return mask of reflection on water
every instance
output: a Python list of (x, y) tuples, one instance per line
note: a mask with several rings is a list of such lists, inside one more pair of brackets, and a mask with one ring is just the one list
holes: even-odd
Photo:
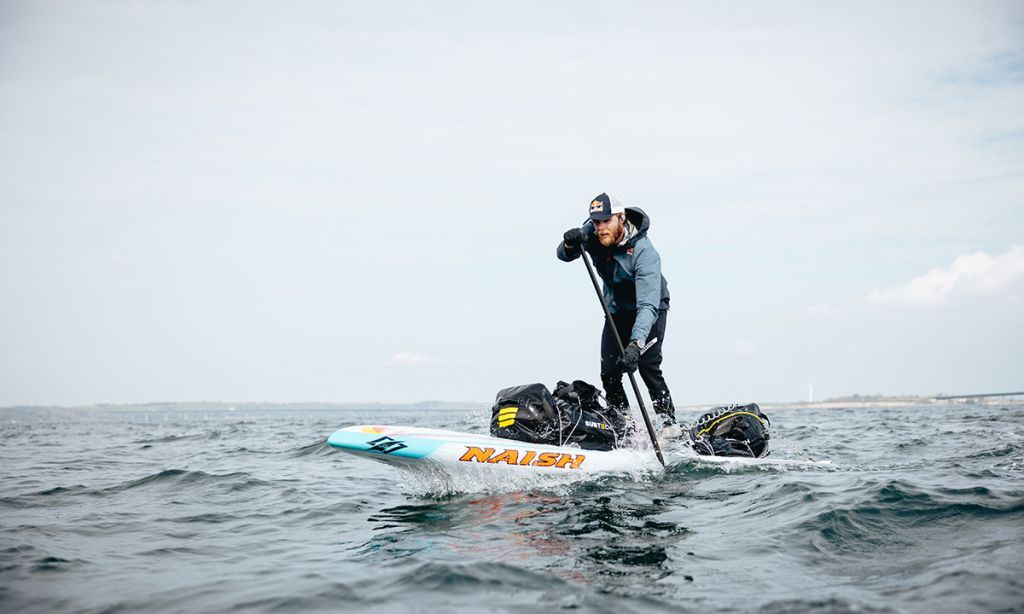
[[(649, 584), (677, 572), (674, 566), (665, 564), (673, 557), (693, 556), (682, 546), (690, 530), (675, 521), (661, 517), (665, 511), (681, 509), (681, 502), (672, 500), (686, 492), (686, 485), (678, 485), (674, 492), (661, 485), (655, 497), (633, 483), (625, 482), (613, 485), (620, 492), (615, 496), (608, 496), (608, 485), (587, 484), (568, 489), (566, 493), (522, 492), (455, 497), (442, 502), (431, 501), (387, 507), (368, 517), (375, 534), (359, 549), (362, 555), (408, 556), (430, 549), (432, 558), (440, 556), (450, 560), (482, 560), (523, 564), (548, 571), (568, 581), (604, 586), (620, 577), (623, 585)], [(459, 535), (449, 532), (456, 527)]]

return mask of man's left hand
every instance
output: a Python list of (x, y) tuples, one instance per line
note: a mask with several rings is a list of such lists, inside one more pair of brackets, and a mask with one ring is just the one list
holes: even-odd
[(625, 348), (623, 356), (619, 358), (618, 363), (623, 370), (628, 373), (632, 373), (636, 371), (640, 360), (641, 350), (637, 341), (633, 340)]

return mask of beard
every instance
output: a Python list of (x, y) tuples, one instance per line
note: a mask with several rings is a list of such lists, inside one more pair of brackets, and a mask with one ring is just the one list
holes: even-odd
[(624, 234), (624, 226), (620, 224), (616, 229), (603, 229), (597, 233), (597, 237), (600, 244), (605, 247), (611, 247), (621, 241)]

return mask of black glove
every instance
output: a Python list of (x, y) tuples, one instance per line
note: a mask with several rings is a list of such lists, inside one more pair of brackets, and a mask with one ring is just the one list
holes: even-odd
[(633, 373), (637, 369), (640, 358), (641, 352), (638, 342), (634, 340), (632, 341), (625, 347), (623, 356), (618, 359), (618, 364), (626, 373)]
[(581, 228), (576, 227), (568, 230), (563, 234), (563, 238), (566, 248), (570, 249), (574, 249), (584, 244), (585, 236)]

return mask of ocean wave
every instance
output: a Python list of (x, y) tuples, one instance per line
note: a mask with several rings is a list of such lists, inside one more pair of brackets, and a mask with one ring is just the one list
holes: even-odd
[(33, 572), (49, 572), (64, 571), (75, 565), (82, 563), (82, 561), (75, 561), (53, 556), (46, 556), (36, 561), (31, 568)]
[(21, 568), (25, 561), (30, 560), (32, 556), (36, 555), (40, 551), (35, 547), (28, 544), (20, 544), (16, 545), (0, 548), (0, 573), (10, 572)]
[(49, 488), (39, 491), (29, 492), (17, 495), (0, 498), (0, 508), (23, 509), (58, 506), (63, 504), (70, 503), (70, 501), (63, 501), (64, 498), (82, 495), (97, 495), (97, 490), (83, 484), (68, 486), (60, 486)]
[(277, 589), (278, 593), (256, 596), (246, 595), (231, 606), (231, 611), (284, 612), (301, 612), (314, 610), (335, 611), (365, 605), (364, 611), (375, 611), (372, 606), (384, 602), (379, 596), (369, 596), (368, 600), (361, 599), (356, 591), (349, 584), (334, 579), (324, 578), (315, 584), (315, 589), (302, 591), (303, 594), (286, 594), (293, 591)]
[(292, 458), (297, 458), (313, 456), (325, 456), (330, 454), (334, 451), (327, 443), (327, 439), (322, 439), (315, 442), (287, 450), (287, 455)]
[(269, 486), (269, 482), (255, 478), (244, 472), (235, 472), (223, 474), (208, 473), (203, 471), (191, 471), (180, 469), (167, 469), (141, 478), (124, 482), (116, 486), (103, 489), (104, 494), (111, 494), (155, 486), (162, 487), (167, 486), (176, 488), (213, 485), (225, 488), (230, 491), (239, 491), (256, 487)]
[(164, 519), (170, 522), (185, 524), (196, 523), (219, 524), (235, 520), (240, 517), (235, 514), (220, 512), (209, 512), (206, 513)]
[(839, 598), (810, 600), (790, 599), (780, 600), (769, 602), (758, 610), (765, 614), (797, 614), (805, 612), (816, 613), (826, 612), (831, 614), (876, 613), (894, 612), (899, 611), (888, 607), (879, 608)]
[(413, 590), (455, 592), (473, 592), (479, 589), (494, 588), (536, 590), (538, 586), (561, 584), (561, 580), (548, 574), (539, 573), (516, 566), (498, 562), (482, 562), (470, 564), (455, 564), (436, 562), (430, 562), (417, 565), (412, 569), (387, 581), (388, 586), (405, 590)]
[(1024, 445), (1016, 443), (1008, 443), (963, 456), (964, 459), (979, 459), (996, 458), (1012, 456), (1024, 456)]
[(198, 441), (219, 438), (219, 431), (211, 431), (210, 432), (183, 434), (176, 434), (153, 438), (148, 438), (134, 441), (135, 444), (144, 444), (148, 445), (160, 443), (169, 443), (187, 441)]
[(774, 433), (778, 436), (784, 436), (787, 440), (798, 441), (816, 441), (820, 439), (823, 430), (820, 426), (813, 424), (799, 424), (797, 425), (788, 425), (785, 427), (778, 426), (773, 429)]
[(889, 481), (882, 484), (871, 482), (861, 487), (858, 492), (848, 492), (844, 496), (857, 498), (858, 502), (824, 511), (799, 525), (798, 532), (804, 535), (813, 534), (812, 546), (820, 552), (838, 554), (862, 552), (877, 553), (879, 549), (890, 550), (912, 542), (918, 537), (912, 533), (917, 529), (934, 529), (944, 521), (951, 520), (958, 523), (975, 519), (1024, 516), (1024, 493), (1014, 491), (1000, 493), (983, 486), (968, 488), (923, 488), (901, 481)]

